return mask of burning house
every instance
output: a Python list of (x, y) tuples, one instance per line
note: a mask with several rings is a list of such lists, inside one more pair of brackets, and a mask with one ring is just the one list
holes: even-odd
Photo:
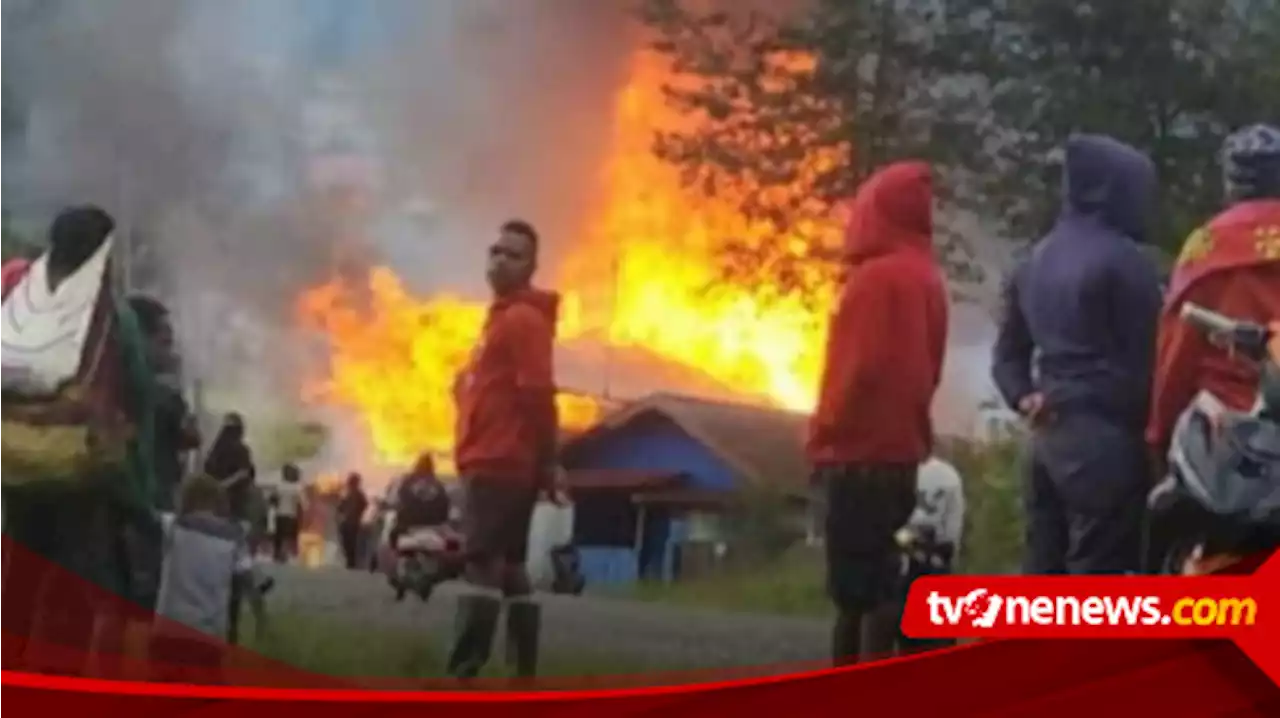
[[(560, 396), (566, 467), (572, 472), (576, 499), (572, 524), (555, 532), (583, 547), (590, 579), (597, 583), (689, 574), (690, 556), (724, 538), (716, 517), (737, 492), (754, 485), (780, 487), (800, 499), (808, 472), (802, 457), (803, 417), (815, 404), (830, 307), (837, 292), (838, 273), (815, 262), (799, 290), (768, 275), (726, 278), (721, 262), (730, 243), (765, 244), (778, 252), (805, 252), (803, 237), (779, 238), (742, 215), (740, 197), (703, 195), (685, 186), (678, 170), (652, 154), (654, 131), (684, 127), (693, 119), (675, 114), (664, 102), (663, 86), (673, 77), (663, 58), (637, 50), (616, 92), (590, 201), (579, 202), (579, 230), (546, 258), (537, 281), (562, 293), (556, 362)], [(439, 470), (448, 476), (455, 420), (451, 386), (481, 333), (487, 305), (454, 281), (430, 295), (413, 292), (412, 266), (372, 266), (358, 276), (339, 276), (303, 291), (295, 305), (299, 328), (324, 343), (323, 367), (303, 378), (306, 401), (343, 414), (359, 429), (362, 454), (342, 458), (345, 465), (405, 467), (423, 450), (437, 453)], [(939, 431), (962, 432), (975, 421), (962, 402), (941, 397), (936, 418)], [(839, 218), (832, 216), (810, 228), (813, 236), (839, 235)], [(478, 280), (485, 257), (478, 241), (469, 250)], [(951, 372), (951, 387), (972, 387), (972, 373)], [(445, 243), (445, 237), (424, 233), (421, 244)], [(987, 347), (972, 347), (970, 354), (986, 359)]]
[[(561, 385), (582, 388), (618, 385), (598, 367), (616, 366), (622, 355), (646, 354), (720, 389), (713, 394), (757, 398), (800, 411), (811, 405), (825, 332), (826, 314), (776, 287), (719, 281), (719, 243), (730, 237), (753, 236), (732, 198), (710, 199), (689, 195), (677, 171), (651, 153), (653, 131), (676, 120), (663, 102), (662, 86), (671, 74), (659, 58), (639, 52), (615, 98), (608, 146), (601, 160), (600, 201), (587, 204), (580, 235), (544, 268), (540, 280), (564, 295), (558, 334), (563, 347), (593, 344), (602, 347), (593, 377), (561, 376)], [(373, 267), (360, 282), (341, 277), (303, 292), (296, 304), (300, 328), (324, 339), (328, 355), (321, 375), (308, 377), (304, 392), (313, 402), (341, 408), (361, 418), (376, 461), (406, 465), (420, 450), (449, 451), (453, 432), (452, 381), (481, 331), (485, 304), (455, 292), (416, 296), (393, 267)], [(590, 405), (564, 399), (561, 415), (593, 417)], [(477, 277), (484, 262), (482, 247), (475, 254)]]

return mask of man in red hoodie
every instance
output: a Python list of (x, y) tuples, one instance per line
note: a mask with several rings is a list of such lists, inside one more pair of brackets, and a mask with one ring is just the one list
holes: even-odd
[(508, 654), (519, 677), (532, 677), (536, 671), (540, 614), (524, 567), (531, 516), (540, 491), (557, 493), (560, 473), (556, 463), (557, 416), (553, 370), (553, 351), (559, 295), (531, 287), (538, 251), (538, 234), (529, 223), (514, 219), (502, 225), (498, 239), (490, 248), (487, 275), (494, 295), (480, 339), (454, 387), (457, 410), (455, 461), (466, 488), (462, 519), (469, 557), (465, 576), (472, 590), (459, 599), (458, 634), (448, 663), (451, 676), (473, 678), (488, 660), (503, 598), (507, 599)]
[(932, 252), (932, 194), (930, 166), (920, 161), (894, 163), (873, 174), (858, 191), (846, 231), (845, 250), (848, 272), (830, 325), (819, 402), (811, 422), (807, 453), (814, 468), (814, 483), (825, 488), (828, 589), (838, 611), (833, 638), (833, 658), (838, 665), (883, 655), (892, 651), (899, 621), (892, 599), (897, 579), (898, 555), (893, 534), (909, 519), (916, 502), (916, 477), (919, 465), (930, 456), (933, 439), (930, 408), (940, 380), (945, 351), (948, 317), (946, 287)]

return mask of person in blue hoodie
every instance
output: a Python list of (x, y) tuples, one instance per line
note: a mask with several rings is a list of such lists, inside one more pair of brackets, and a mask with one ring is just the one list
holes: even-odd
[(1162, 300), (1159, 272), (1142, 249), (1157, 187), (1155, 166), (1147, 155), (1111, 137), (1076, 134), (1065, 143), (1063, 209), (1055, 225), (1015, 269), (1005, 288), (1005, 312), (994, 349), (993, 378), (1005, 401), (1022, 415), (1031, 427), (1030, 458), (1024, 496), (1027, 520), (1024, 572), (1031, 574), (1116, 574), (1140, 570), (1142, 533), (1149, 474), (1143, 434), (1149, 401), (1156, 331)]

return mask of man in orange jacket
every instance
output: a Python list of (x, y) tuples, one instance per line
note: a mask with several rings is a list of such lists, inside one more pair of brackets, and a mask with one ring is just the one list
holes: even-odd
[(933, 444), (930, 407), (941, 377), (947, 335), (948, 311), (945, 284), (932, 253), (932, 189), (930, 167), (922, 162), (899, 162), (879, 170), (862, 185), (854, 201), (845, 239), (846, 281), (831, 321), (818, 405), (811, 422), (806, 454), (814, 468), (813, 483), (826, 491), (826, 549), (829, 592), (838, 612), (833, 634), (833, 658), (837, 665), (886, 655), (894, 649), (900, 616), (894, 598), (898, 583), (899, 556), (894, 536), (907, 522), (916, 505), (916, 479), (919, 465), (929, 457)]
[(526, 222), (515, 220), (503, 224), (497, 241), (490, 247), (487, 276), (494, 295), (479, 341), (454, 387), (457, 410), (455, 461), (464, 484), (463, 523), (468, 558), (465, 577), (472, 590), (459, 599), (459, 631), (448, 664), (449, 674), (463, 679), (476, 676), (488, 659), (504, 597), (507, 603), (507, 635), (516, 674), (531, 678), (536, 671), (540, 616), (524, 566), (533, 511), (540, 491), (559, 492), (556, 444), (558, 422), (553, 367), (553, 353), (559, 296), (531, 287), (538, 251), (538, 232)]

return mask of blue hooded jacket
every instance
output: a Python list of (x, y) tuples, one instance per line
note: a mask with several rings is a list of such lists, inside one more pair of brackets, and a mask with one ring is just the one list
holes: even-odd
[(1140, 428), (1145, 420), (1149, 398), (1157, 326), (1162, 300), (1158, 270), (1140, 248), (1156, 193), (1156, 171), (1149, 157), (1116, 139), (1094, 135), (1076, 135), (1067, 142), (1064, 163), (1064, 208), (1056, 224), (1015, 270), (1005, 287), (1005, 313), (994, 349), (993, 378), (1005, 401), (1013, 408), (1032, 391), (1043, 391), (1050, 412), (1089, 411)]

